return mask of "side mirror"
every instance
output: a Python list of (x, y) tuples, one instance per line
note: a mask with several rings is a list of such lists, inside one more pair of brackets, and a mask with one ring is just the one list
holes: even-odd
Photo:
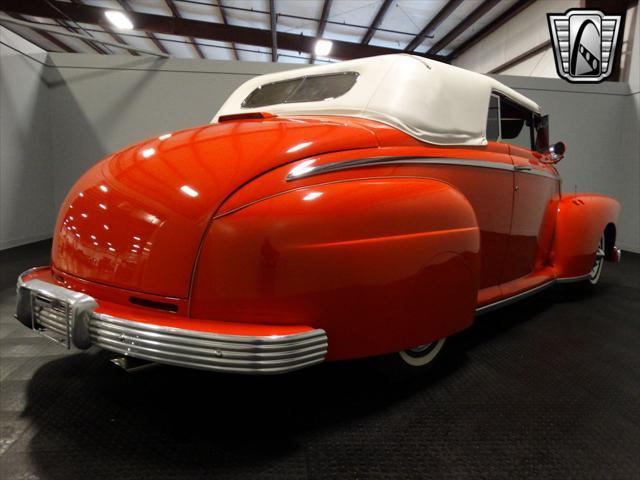
[(555, 164), (562, 160), (566, 151), (566, 144), (563, 142), (558, 142), (548, 148), (547, 153), (546, 159), (545, 163)]

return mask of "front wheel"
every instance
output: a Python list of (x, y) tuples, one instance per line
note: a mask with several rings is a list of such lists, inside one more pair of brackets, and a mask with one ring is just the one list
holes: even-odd
[(597, 248), (595, 261), (592, 269), (588, 277), (588, 282), (592, 285), (596, 285), (599, 281), (603, 266), (604, 262), (605, 252), (605, 238), (604, 233), (601, 238)]

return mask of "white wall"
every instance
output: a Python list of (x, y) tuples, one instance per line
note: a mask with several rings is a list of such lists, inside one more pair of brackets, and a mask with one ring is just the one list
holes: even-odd
[[(30, 117), (33, 127), (27, 131), (40, 133), (29, 137), (35, 145), (23, 144), (23, 148), (37, 150), (24, 156), (53, 179), (49, 182), (41, 181), (37, 194), (48, 198), (47, 208), (41, 212), (30, 205), (24, 211), (25, 185), (18, 190), (23, 196), (14, 196), (3, 202), (3, 209), (15, 218), (26, 233), (20, 237), (28, 238), (29, 227), (50, 232), (56, 210), (71, 185), (90, 166), (109, 153), (130, 143), (171, 130), (206, 123), (231, 91), (243, 81), (254, 75), (293, 67), (281, 64), (192, 60), (159, 60), (146, 57), (51, 54), (43, 75), (48, 84), (50, 122), (47, 127), (40, 116)], [(594, 86), (569, 84), (563, 80), (499, 75), (500, 80), (538, 101), (551, 116), (552, 138), (565, 140), (569, 146), (567, 158), (560, 164), (565, 190), (592, 191), (616, 196), (624, 204), (618, 240), (625, 249), (640, 251), (640, 218), (637, 213), (640, 202), (640, 164), (638, 138), (638, 94), (632, 96), (628, 84), (608, 82)], [(25, 109), (35, 101), (23, 98)], [(19, 161), (12, 169), (23, 168)], [(16, 156), (21, 151), (16, 143)]]
[(50, 53), (49, 58), (51, 68), (47, 69), (46, 78), (50, 86), (52, 145), (54, 163), (54, 198), (56, 206), (60, 204), (70, 187), (85, 170), (104, 156), (131, 143), (172, 130), (208, 123), (226, 98), (239, 84), (256, 75), (293, 68), (293, 64), (278, 64), (263, 62), (244, 62), (172, 59), (157, 59), (152, 57), (106, 56)]
[(613, 196), (621, 202), (622, 208), (618, 234), (618, 244), (626, 250), (640, 252), (640, 125), (638, 120), (637, 95), (632, 95), (628, 84), (620, 82), (606, 82), (595, 85), (574, 85), (562, 80), (516, 76), (496, 75), (497, 79), (537, 102), (550, 117), (551, 141), (565, 141), (568, 146), (566, 157), (558, 165), (563, 181), (563, 190), (601, 193)]
[[(550, 40), (547, 17), (547, 13), (563, 13), (572, 8), (580, 8), (585, 3), (581, 0), (538, 0), (516, 15), (503, 25), (453, 60), (454, 65), (482, 73), (488, 73), (536, 47)], [(637, 6), (631, 6), (627, 12), (625, 30), (619, 34), (619, 42), (622, 42), (621, 61), (624, 81), (629, 81), (631, 77), (640, 75), (639, 55), (637, 45), (639, 35)], [(553, 51), (550, 45), (536, 54), (516, 64), (497, 72), (504, 75), (558, 78)]]
[(52, 175), (52, 158), (50, 152), (50, 130), (48, 96), (48, 89), (42, 78), (46, 55), (42, 50), (0, 26), (0, 250), (50, 237), (53, 226), (54, 211)]

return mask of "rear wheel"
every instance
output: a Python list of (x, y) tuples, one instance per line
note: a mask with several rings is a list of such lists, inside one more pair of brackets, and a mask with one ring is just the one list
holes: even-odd
[(446, 341), (446, 337), (441, 339), (409, 349), (399, 352), (401, 359), (408, 365), (412, 367), (426, 367), (426, 366), (434, 363), (439, 357), (443, 350), (444, 345)]

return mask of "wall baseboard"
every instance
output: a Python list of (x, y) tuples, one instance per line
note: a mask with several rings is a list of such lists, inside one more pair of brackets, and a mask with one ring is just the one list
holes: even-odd
[(15, 239), (0, 241), (0, 251), (16, 247), (25, 245), (52, 238), (51, 232), (47, 232), (42, 234), (23, 237)]
[(635, 253), (640, 253), (640, 246), (636, 245), (627, 244), (623, 243), (616, 244), (621, 250), (630, 252)]

